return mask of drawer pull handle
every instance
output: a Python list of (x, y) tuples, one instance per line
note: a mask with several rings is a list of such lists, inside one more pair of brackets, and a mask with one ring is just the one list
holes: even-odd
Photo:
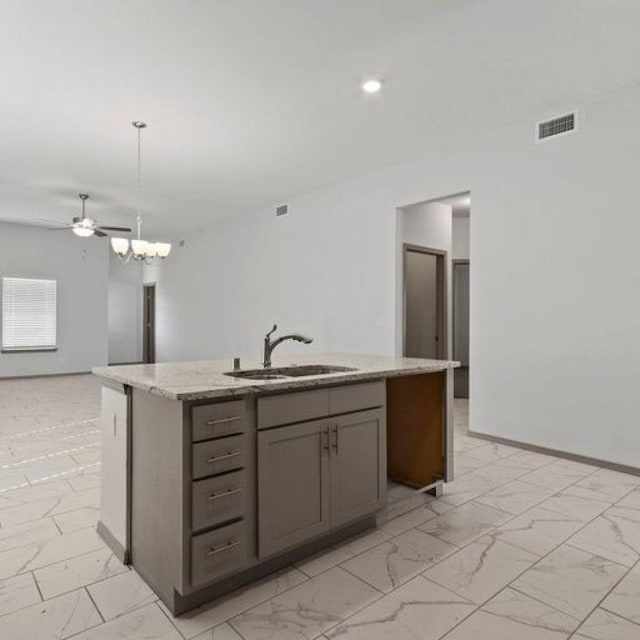
[(207, 421), (206, 424), (209, 426), (220, 424), (228, 423), (240, 420), (240, 416), (233, 416), (229, 417), (217, 419)]
[(209, 501), (213, 501), (222, 498), (237, 494), (242, 492), (242, 488), (237, 488), (235, 489), (230, 489), (224, 492), (210, 495), (207, 499)]
[(233, 542), (229, 541), (229, 543), (222, 547), (210, 549), (207, 553), (207, 556), (213, 556), (217, 554), (231, 549), (240, 545), (240, 541)]
[(226, 454), (212, 457), (207, 460), (207, 463), (214, 463), (223, 460), (228, 459), (239, 456), (241, 452), (229, 452)]

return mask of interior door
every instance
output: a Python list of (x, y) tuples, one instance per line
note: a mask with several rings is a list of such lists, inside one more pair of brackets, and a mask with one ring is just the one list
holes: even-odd
[(143, 363), (155, 363), (155, 284), (144, 285), (143, 294)]
[(453, 285), (454, 326), (453, 345), (453, 355), (454, 359), (460, 361), (462, 366), (469, 366), (469, 262), (459, 262), (454, 264), (453, 271), (454, 280)]
[(432, 253), (406, 248), (405, 253), (404, 282), (405, 290), (405, 341), (404, 356), (435, 359), (440, 357), (440, 342), (441, 296), (439, 278), (440, 274), (439, 255)]
[(339, 526), (371, 513), (386, 503), (386, 422), (384, 410), (378, 409), (348, 414), (333, 420), (330, 428), (331, 506), (331, 522), (333, 527)]
[(258, 432), (258, 507), (259, 529), (259, 556), (263, 558), (322, 534), (330, 528), (329, 437), (327, 420), (318, 420)]

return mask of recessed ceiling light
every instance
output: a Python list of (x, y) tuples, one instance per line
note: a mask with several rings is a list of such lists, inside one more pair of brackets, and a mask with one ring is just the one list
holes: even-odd
[(382, 85), (381, 81), (377, 79), (369, 79), (364, 82), (361, 86), (362, 90), (368, 93), (376, 93), (381, 90)]

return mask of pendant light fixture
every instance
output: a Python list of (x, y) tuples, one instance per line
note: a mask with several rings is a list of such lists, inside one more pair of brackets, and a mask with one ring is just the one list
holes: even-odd
[(139, 121), (135, 121), (131, 123), (137, 131), (137, 193), (138, 205), (136, 219), (136, 238), (130, 241), (126, 238), (119, 237), (111, 239), (111, 246), (113, 250), (124, 263), (128, 263), (132, 258), (138, 262), (142, 263), (149, 264), (156, 258), (164, 259), (168, 256), (171, 250), (171, 243), (154, 243), (146, 241), (141, 238), (142, 215), (141, 162), (141, 130), (147, 127), (146, 123)]

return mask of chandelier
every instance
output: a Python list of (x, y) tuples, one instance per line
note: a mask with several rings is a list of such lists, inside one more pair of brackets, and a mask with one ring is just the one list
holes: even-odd
[(130, 241), (126, 238), (120, 237), (115, 237), (111, 239), (111, 246), (113, 250), (119, 257), (123, 263), (128, 263), (132, 258), (139, 263), (151, 264), (155, 258), (165, 259), (171, 251), (171, 243), (149, 242), (141, 238), (142, 217), (141, 208), (142, 197), (141, 182), (141, 130), (147, 127), (146, 123), (139, 121), (135, 121), (131, 123), (137, 129), (137, 194), (136, 237)]

